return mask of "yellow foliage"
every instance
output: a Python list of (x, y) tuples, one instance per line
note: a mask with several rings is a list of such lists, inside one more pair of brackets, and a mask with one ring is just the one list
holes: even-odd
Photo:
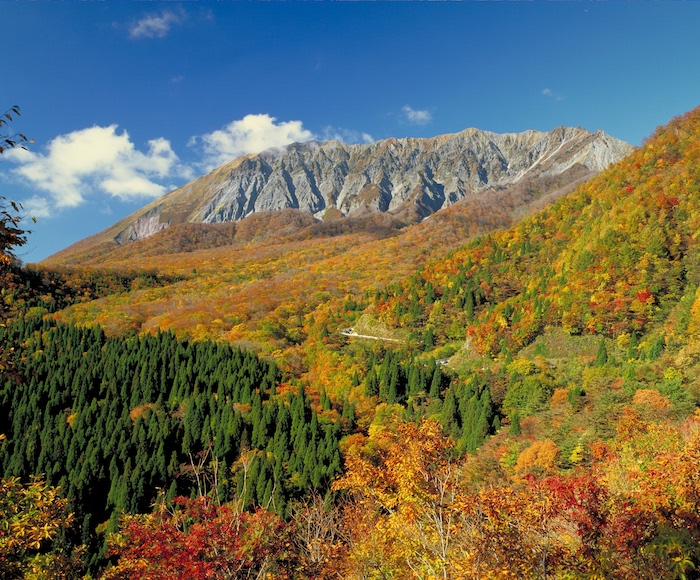
[(533, 470), (533, 468), (538, 468), (543, 471), (552, 471), (554, 467), (554, 463), (559, 453), (559, 447), (550, 439), (548, 438), (542, 441), (536, 441), (529, 447), (520, 453), (516, 465), (516, 470), (523, 475)]
[(696, 292), (694, 301), (691, 307), (690, 312), (690, 318), (687, 329), (688, 334), (692, 336), (696, 335), (700, 333), (700, 287)]
[(537, 369), (536, 365), (530, 360), (522, 357), (518, 357), (513, 360), (507, 367), (507, 371), (512, 374), (517, 374), (525, 376), (535, 373)]
[(583, 459), (584, 448), (583, 444), (579, 443), (572, 451), (569, 457), (569, 461), (574, 464), (580, 463)]
[(629, 347), (631, 336), (628, 332), (623, 332), (618, 336), (616, 340), (618, 348), (625, 349)]
[(59, 497), (59, 488), (48, 486), (42, 479), (34, 478), (29, 484), (22, 484), (18, 478), (0, 479), (0, 578), (14, 578), (19, 571), (37, 570), (44, 573), (34, 576), (45, 578), (47, 571), (52, 569), (52, 556), (39, 556), (35, 553), (54, 538), (60, 529), (69, 527), (73, 520), (73, 514), (67, 513), (68, 500)]
[[(412, 570), (421, 577), (429, 578), (447, 569), (458, 555), (452, 545), (460, 524), (460, 509), (454, 500), (461, 477), (461, 473), (452, 457), (453, 443), (446, 438), (437, 422), (427, 421), (419, 425), (404, 423), (382, 428), (371, 429), (368, 443), (363, 447), (352, 446), (346, 452), (346, 474), (334, 483), (334, 488), (349, 492), (361, 510), (351, 532), (353, 540), (348, 559), (353, 570), (351, 577), (401, 577)], [(372, 572), (359, 570), (368, 564)]]

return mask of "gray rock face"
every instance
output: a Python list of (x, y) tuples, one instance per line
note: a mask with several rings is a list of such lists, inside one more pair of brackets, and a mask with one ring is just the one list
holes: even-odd
[(412, 202), (420, 202), (422, 213), (432, 213), (488, 186), (511, 184), (527, 175), (562, 173), (577, 163), (596, 173), (631, 152), (631, 146), (600, 131), (591, 134), (580, 128), (558, 128), (549, 133), (530, 131), (518, 134), (498, 134), (470, 129), (457, 134), (425, 139), (390, 139), (367, 145), (348, 145), (338, 142), (292, 144), (284, 149), (265, 151), (249, 162), (239, 165), (213, 193), (212, 198), (197, 211), (195, 220), (205, 222), (237, 220), (252, 212), (297, 208), (318, 215), (332, 206), (348, 216), (363, 211), (392, 211)]
[[(413, 138), (389, 139), (369, 144), (348, 145), (337, 141), (298, 143), (241, 158), (216, 170), (217, 177), (206, 184), (204, 195), (190, 201), (186, 221), (210, 223), (240, 220), (250, 213), (295, 208), (308, 211), (320, 218), (332, 207), (348, 217), (372, 212), (409, 212), (413, 218), (420, 219), (484, 189), (512, 184), (524, 178), (561, 174), (575, 166), (584, 167), (593, 175), (632, 152), (633, 147), (598, 130), (592, 134), (581, 128), (559, 127), (550, 132), (527, 131), (516, 134), (500, 134), (472, 129), (453, 134), (424, 139)], [(119, 234), (117, 241), (122, 242), (145, 237), (169, 225), (169, 219), (158, 220), (158, 213), (168, 205), (164, 202), (145, 214)]]
[(157, 208), (148, 212), (140, 217), (118, 235), (116, 241), (121, 244), (134, 241), (148, 237), (169, 226), (169, 222), (161, 223), (160, 216), (160, 212)]

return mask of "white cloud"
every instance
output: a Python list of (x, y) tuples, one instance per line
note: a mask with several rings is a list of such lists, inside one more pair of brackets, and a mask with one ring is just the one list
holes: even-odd
[(178, 24), (183, 21), (183, 17), (176, 14), (170, 11), (166, 10), (159, 15), (149, 15), (132, 24), (129, 30), (131, 38), (164, 38), (168, 33), (173, 25)]
[(553, 99), (558, 102), (564, 100), (564, 96), (554, 93), (550, 88), (546, 88), (542, 90), (542, 95)]
[(370, 134), (342, 128), (338, 128), (331, 126), (327, 126), (323, 128), (323, 132), (321, 137), (324, 141), (335, 140), (341, 141), (349, 144), (362, 143), (373, 143), (375, 140)]
[(85, 197), (98, 192), (124, 200), (158, 197), (166, 192), (166, 187), (159, 182), (174, 177), (188, 178), (193, 173), (189, 167), (182, 165), (166, 139), (158, 138), (148, 142), (148, 149), (145, 153), (137, 150), (126, 131), (118, 135), (116, 124), (106, 127), (96, 126), (56, 137), (47, 146), (43, 154), (19, 149), (11, 152), (6, 158), (18, 165), (11, 173), (27, 181), (34, 187), (49, 194), (51, 202), (37, 196), (27, 201), (27, 208), (36, 211), (35, 215), (44, 216), (49, 214), (49, 205), (58, 208), (77, 207), (85, 201)]
[(217, 131), (191, 138), (188, 144), (201, 161), (187, 165), (181, 162), (168, 140), (161, 138), (150, 140), (143, 150), (137, 149), (126, 131), (118, 132), (117, 124), (104, 127), (96, 126), (61, 135), (50, 141), (43, 150), (33, 151), (17, 149), (6, 152), (2, 157), (15, 165), (3, 176), (22, 180), (36, 191), (36, 195), (23, 201), (26, 210), (34, 217), (49, 217), (62, 209), (79, 207), (91, 196), (126, 201), (156, 198), (177, 187), (182, 179), (190, 179), (194, 173), (192, 167), (209, 171), (243, 154), (258, 153), (270, 148), (283, 147), (294, 142), (302, 142), (314, 139), (336, 139), (349, 143), (371, 143), (375, 140), (367, 133), (329, 126), (324, 128), (321, 138), (305, 128), (301, 121), (279, 122), (268, 114), (256, 114), (233, 121)]
[(219, 130), (190, 139), (189, 145), (194, 146), (200, 141), (203, 159), (203, 165), (209, 170), (219, 166), (241, 155), (260, 152), (273, 147), (281, 147), (296, 142), (310, 141), (316, 137), (313, 133), (303, 128), (302, 121), (290, 121), (276, 123), (277, 119), (266, 114), (250, 114), (240, 120), (236, 120)]
[(22, 214), (35, 218), (45, 218), (51, 216), (51, 209), (48, 200), (39, 196), (34, 196), (22, 201)]
[(429, 123), (432, 119), (431, 113), (427, 110), (415, 110), (408, 105), (405, 105), (402, 109), (405, 115), (407, 120), (411, 123), (419, 125), (423, 125)]

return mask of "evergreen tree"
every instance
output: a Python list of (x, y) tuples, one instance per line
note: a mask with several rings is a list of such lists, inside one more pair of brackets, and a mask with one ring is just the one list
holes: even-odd
[(434, 334), (431, 328), (426, 328), (426, 329), (423, 335), (423, 342), (425, 349), (429, 349), (435, 346)]
[(516, 437), (522, 434), (520, 422), (520, 416), (517, 410), (512, 414), (509, 430), (509, 435)]
[(634, 331), (630, 336), (630, 340), (628, 348), (627, 357), (628, 360), (635, 360), (639, 357), (638, 346), (639, 343), (637, 335)]
[(442, 379), (443, 375), (439, 367), (435, 365), (433, 370), (430, 388), (429, 394), (431, 398), (435, 399), (439, 399), (441, 397), (442, 383)]
[(608, 356), (607, 349), (605, 344), (605, 340), (601, 337), (599, 344), (594, 365), (598, 367), (603, 366), (608, 362)]
[(456, 440), (460, 438), (461, 432), (461, 418), (459, 413), (458, 406), (453, 390), (449, 389), (446, 393), (441, 412), (442, 422), (446, 432), (449, 436)]
[[(167, 490), (167, 497), (194, 492), (193, 486), (179, 473), (201, 450), (212, 446), (213, 455), (224, 470), (238, 459), (242, 448), (253, 446), (261, 453), (270, 453), (265, 468), (256, 457), (251, 467), (246, 502), (269, 502), (283, 511), (291, 494), (307, 485), (327, 484), (340, 470), (338, 443), (342, 433), (338, 420), (321, 424), (302, 386), (285, 401), (274, 398), (274, 387), (280, 376), (276, 366), (223, 344), (182, 342), (169, 333), (141, 337), (105, 338), (103, 331), (59, 324), (38, 318), (0, 327), (0, 336), (24, 345), (13, 354), (18, 372), (27, 379), (21, 389), (11, 382), (0, 385), (0, 422), (7, 439), (0, 449), (0, 465), (5, 476), (27, 477), (40, 469), (68, 497), (74, 498), (76, 517), (85, 524), (77, 533), (92, 532), (97, 522), (105, 522), (115, 530), (119, 513), (147, 510), (157, 487)], [(300, 488), (289, 483), (295, 468), (302, 475)], [(354, 407), (348, 403), (345, 417), (354, 420)], [(97, 552), (88, 557), (96, 562)], [(224, 481), (220, 491), (226, 493)]]
[(379, 393), (379, 382), (373, 367), (371, 367), (365, 377), (365, 382), (364, 380), (365, 387), (364, 391), (366, 396), (377, 396)]

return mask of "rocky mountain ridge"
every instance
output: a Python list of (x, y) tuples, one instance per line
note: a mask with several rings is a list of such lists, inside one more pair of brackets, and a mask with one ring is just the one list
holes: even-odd
[(238, 221), (253, 213), (293, 208), (312, 213), (317, 219), (335, 219), (346, 216), (354, 217), (377, 212), (390, 212), (408, 221), (417, 221), (460, 200), (485, 190), (509, 186), (522, 180), (571, 173), (572, 181), (593, 175), (630, 153), (634, 147), (601, 131), (591, 133), (581, 128), (559, 127), (549, 132), (529, 131), (501, 134), (474, 129), (430, 138), (392, 138), (368, 144), (349, 145), (338, 141), (295, 143), (285, 147), (242, 156), (160, 198), (96, 236), (101, 241), (121, 244), (145, 238), (176, 223), (213, 223)]

